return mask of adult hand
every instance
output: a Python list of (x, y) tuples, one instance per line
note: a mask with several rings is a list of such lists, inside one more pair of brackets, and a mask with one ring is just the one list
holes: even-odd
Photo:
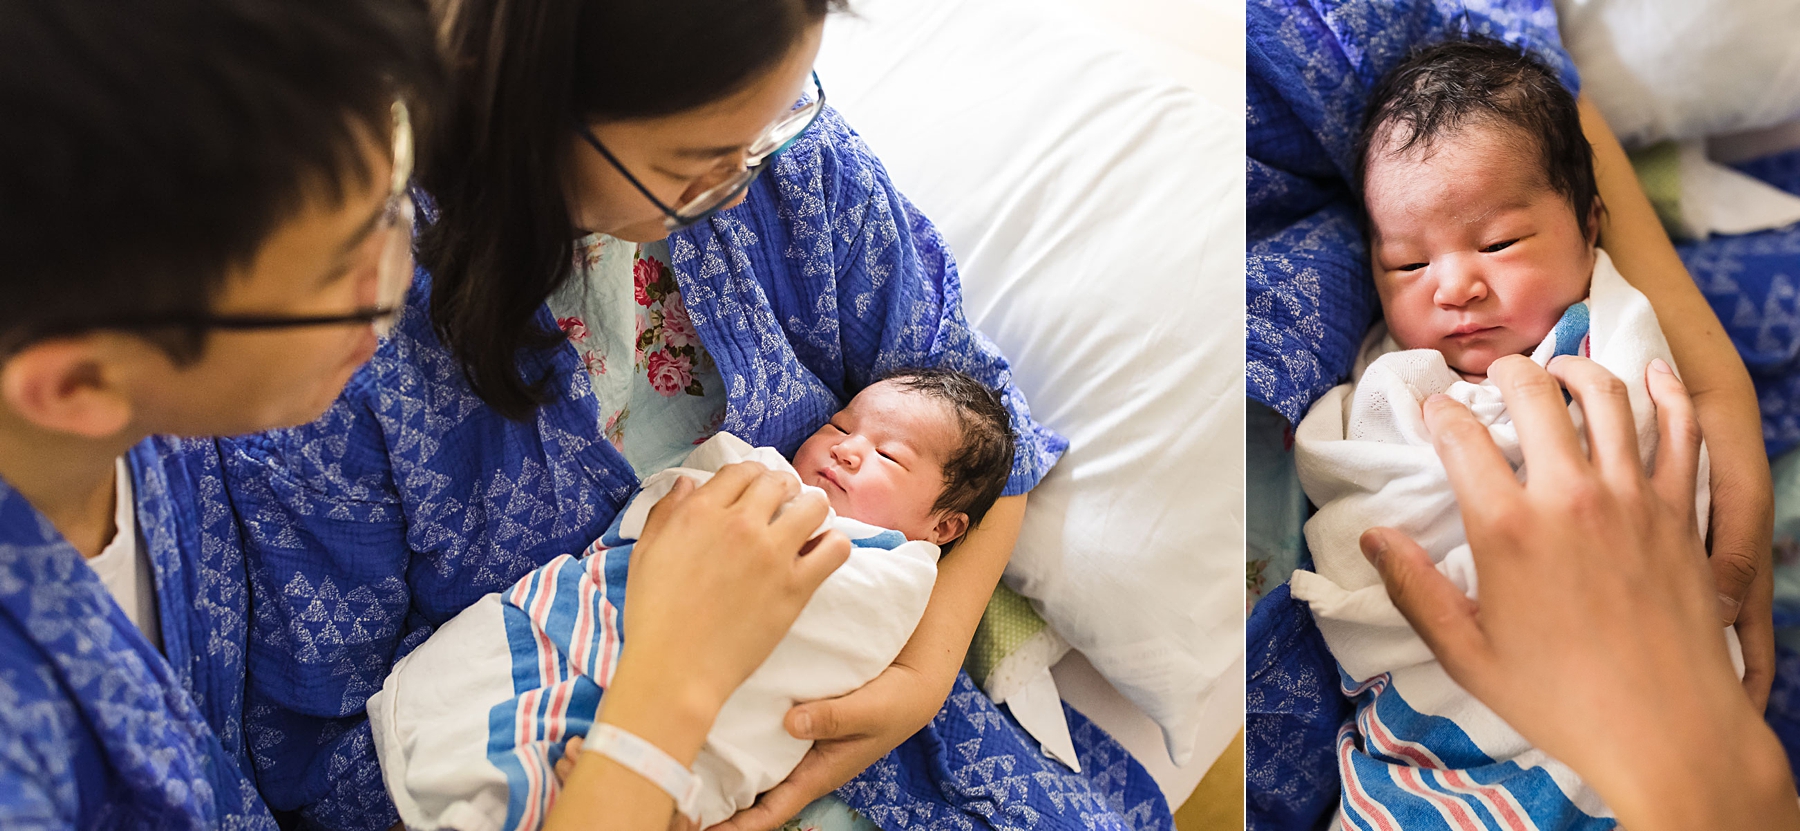
[[(840, 532), (807, 539), (827, 515), (827, 504), (821, 497), (804, 497), (775, 513), (800, 491), (794, 477), (749, 462), (723, 467), (706, 485), (696, 488), (685, 478), (652, 510), (630, 560), (632, 598), (624, 610), (625, 640), (618, 667), (602, 700), (598, 720), (637, 735), (685, 765), (691, 765), (726, 698), (772, 651), (821, 582), (848, 558), (851, 544)], [(664, 829), (670, 823), (672, 800), (648, 780), (599, 753), (571, 751), (574, 762), (557, 769), (564, 786), (544, 828)]]
[(790, 627), (815, 590), (850, 555), (849, 539), (835, 531), (807, 540), (828, 514), (828, 502), (818, 493), (803, 495), (776, 517), (782, 505), (800, 494), (799, 481), (790, 474), (772, 471), (754, 462), (723, 467), (707, 484), (696, 489), (685, 477), (651, 512), (630, 561), (632, 599), (624, 611), (625, 648), (620, 673), (632, 659), (657, 662), (631, 666), (655, 666), (664, 693), (687, 688), (715, 709), (761, 664)]
[[(1507, 357), (1490, 370), (1514, 420), (1531, 477), (1522, 486), (1486, 431), (1465, 408), (1440, 395), (1426, 402), (1424, 415), (1457, 497), (1483, 589), (1477, 604), (1435, 570), (1420, 546), (1393, 529), (1371, 529), (1361, 540), (1393, 599), (1452, 677), (1536, 745), (1569, 765), (1600, 793), (1625, 827), (1636, 830), (1800, 828), (1800, 809), (1779, 743), (1737, 687), (1718, 620), (1716, 596), (1692, 510), (1700, 434), (1690, 402), (1676, 377), (1658, 362), (1646, 375), (1658, 411), (1660, 442), (1653, 476), (1641, 469), (1625, 386), (1600, 366), (1582, 358), (1558, 358), (1547, 372), (1523, 357)], [(1559, 379), (1583, 408), (1590, 452), (1584, 455), (1563, 399)]]
[(813, 801), (836, 790), (930, 722), (941, 707), (950, 688), (932, 683), (924, 674), (897, 662), (859, 689), (840, 697), (801, 704), (791, 709), (783, 722), (790, 735), (815, 741), (798, 766), (777, 786), (759, 796), (755, 803), (723, 823), (713, 826), (713, 831), (769, 831), (779, 827)]
[(1775, 673), (1775, 635), (1773, 619), (1774, 576), (1772, 557), (1773, 494), (1767, 458), (1761, 436), (1761, 421), (1754, 398), (1708, 392), (1694, 396), (1695, 416), (1708, 439), (1712, 488), (1709, 565), (1717, 592), (1718, 615), (1724, 625), (1734, 625), (1741, 641), (1745, 665), (1742, 687), (1759, 713), (1766, 707)]

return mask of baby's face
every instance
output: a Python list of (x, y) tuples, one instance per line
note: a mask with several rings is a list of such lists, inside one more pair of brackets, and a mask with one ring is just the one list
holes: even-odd
[(960, 444), (956, 418), (946, 403), (885, 381), (866, 388), (802, 445), (792, 462), (804, 483), (824, 489), (834, 510), (842, 516), (902, 532), (909, 539), (943, 543), (944, 529), (931, 509), (944, 487), (942, 464)]
[(1595, 258), (1593, 241), (1582, 229), (1567, 198), (1550, 188), (1530, 140), (1507, 129), (1473, 124), (1398, 157), (1373, 150), (1365, 174), (1365, 198), (1371, 226), (1371, 257), (1376, 285), (1390, 333), (1403, 349), (1432, 348), (1443, 353), (1449, 365), (1470, 380), (1484, 377), (1491, 362), (1503, 356), (1530, 352), (1547, 336), (1566, 309), (1586, 296)]

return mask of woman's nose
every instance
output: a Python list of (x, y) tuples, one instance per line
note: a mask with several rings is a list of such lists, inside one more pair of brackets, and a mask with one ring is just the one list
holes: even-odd
[(1487, 298), (1489, 291), (1477, 257), (1471, 256), (1452, 256), (1433, 263), (1432, 268), (1437, 282), (1433, 300), (1437, 305), (1447, 307), (1460, 307)]

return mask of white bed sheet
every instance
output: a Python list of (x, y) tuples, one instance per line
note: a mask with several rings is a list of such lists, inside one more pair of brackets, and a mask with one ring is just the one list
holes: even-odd
[[(1055, 669), (1064, 697), (1124, 743), (1154, 774), (1174, 805), (1181, 802), (1242, 725), (1243, 145), (1243, 14), (1216, 0), (858, 0), (853, 15), (832, 18), (818, 66), (829, 96), (882, 159), (899, 187), (943, 230), (961, 266), (969, 317), (1009, 355), (1040, 419), (1071, 438), (1071, 452), (1035, 494), (1008, 580), (1080, 651)], [(1161, 621), (1132, 636), (1109, 618)]]

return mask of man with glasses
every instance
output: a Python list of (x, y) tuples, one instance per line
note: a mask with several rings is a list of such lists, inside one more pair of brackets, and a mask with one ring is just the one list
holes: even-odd
[(247, 591), (236, 526), (222, 509), (218, 450), (208, 437), (290, 426), (320, 416), (375, 348), (377, 332), (396, 313), (410, 280), (411, 206), (405, 195), (412, 155), (409, 107), (434, 78), (429, 29), (422, 17), (369, 0), (159, 0), (155, 2), (0, 0), (0, 216), (0, 828), (275, 828), (258, 793), (242, 730)]

